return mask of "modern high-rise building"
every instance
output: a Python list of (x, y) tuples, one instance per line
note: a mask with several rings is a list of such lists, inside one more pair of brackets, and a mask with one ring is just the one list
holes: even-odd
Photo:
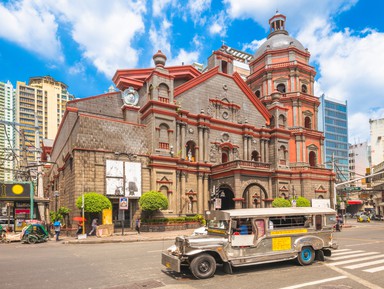
[[(367, 142), (364, 142), (356, 144), (351, 144), (349, 147), (349, 166), (350, 178), (351, 180), (362, 177), (365, 175), (367, 167), (368, 169), (369, 167), (369, 147)], [(360, 186), (361, 185), (362, 185), (364, 180), (359, 180), (356, 184)]]
[(324, 132), (325, 137), (324, 150), (325, 148), (324, 161), (327, 168), (334, 168), (338, 182), (349, 180), (349, 163), (348, 154), (349, 156), (348, 131), (347, 102), (344, 103), (339, 101), (326, 98), (324, 94), (319, 99), (321, 103), (319, 107), (319, 130)]
[(0, 165), (0, 181), (8, 181), (13, 179), (13, 161), (15, 157), (14, 151), (15, 145), (15, 128), (9, 124), (15, 121), (15, 112), (14, 108), (15, 98), (13, 85), (9, 81), (6, 83), (0, 81)]
[(369, 121), (370, 125), (370, 132), (371, 152), (371, 167), (373, 167), (383, 162), (384, 160), (384, 118), (383, 118), (375, 120), (371, 120)]
[[(20, 124), (19, 131), (23, 130), (24, 134), (24, 141), (22, 132), (16, 135), (17, 145), (23, 152), (23, 142), (27, 151), (28, 161), (36, 161), (39, 154), (40, 144), (36, 141), (44, 139), (54, 139), (66, 108), (66, 103), (75, 98), (67, 91), (67, 85), (62, 82), (56, 80), (49, 76), (42, 77), (31, 77), (28, 84), (18, 81), (16, 87), (16, 122)], [(38, 137), (36, 129), (39, 133)]]

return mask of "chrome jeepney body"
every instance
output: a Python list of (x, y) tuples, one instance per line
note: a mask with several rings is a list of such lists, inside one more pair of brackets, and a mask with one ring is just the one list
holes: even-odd
[(301, 265), (309, 265), (316, 259), (324, 261), (324, 256), (331, 256), (331, 249), (336, 249), (337, 245), (333, 239), (333, 226), (336, 221), (336, 212), (328, 208), (270, 208), (206, 211), (207, 229), (207, 234), (203, 235), (177, 237), (174, 245), (167, 249), (162, 255), (162, 264), (173, 271), (180, 272), (182, 266), (189, 266), (196, 278), (209, 278), (215, 273), (217, 263), (221, 263), (226, 272), (232, 272), (232, 267), (251, 265), (287, 260), (297, 258)]

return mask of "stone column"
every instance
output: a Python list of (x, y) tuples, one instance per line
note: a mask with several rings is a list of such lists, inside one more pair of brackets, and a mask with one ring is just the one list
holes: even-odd
[(181, 156), (184, 160), (186, 157), (186, 149), (185, 145), (186, 145), (185, 139), (186, 133), (186, 125), (185, 123), (181, 123), (181, 149), (182, 151)]
[(204, 160), (208, 160), (208, 129), (206, 128), (205, 127), (203, 133), (204, 145), (203, 149), (204, 153)]
[(204, 203), (204, 195), (203, 178), (203, 173), (198, 173), (197, 176), (197, 190), (198, 196), (197, 194), (198, 200), (197, 214), (203, 214), (204, 212), (204, 207), (203, 209)]
[(248, 136), (247, 143), (248, 143), (247, 148), (247, 160), (251, 160), (251, 156), (252, 150), (251, 152), (252, 144), (252, 137), (250, 136)]
[(199, 160), (203, 161), (204, 160), (203, 157), (204, 148), (203, 150), (204, 145), (203, 140), (203, 129), (200, 125), (198, 128), (198, 142), (199, 152), (198, 150), (199, 156)]
[(176, 137), (176, 143), (175, 154), (176, 156), (179, 152), (180, 150), (180, 140), (181, 142), (180, 133), (180, 125), (178, 121), (176, 123), (176, 134), (175, 139)]
[(179, 212), (182, 213), (183, 213), (184, 198), (185, 194), (186, 182), (186, 173), (184, 172), (180, 172), (181, 180), (180, 191), (179, 195), (180, 201), (180, 208)]
[(209, 209), (209, 203), (208, 203), (210, 199), (209, 192), (208, 182), (209, 178), (208, 174), (204, 174), (203, 179), (203, 213), (207, 210)]
[(248, 146), (247, 137), (245, 134), (243, 137), (243, 159), (246, 160), (247, 160), (247, 156)]

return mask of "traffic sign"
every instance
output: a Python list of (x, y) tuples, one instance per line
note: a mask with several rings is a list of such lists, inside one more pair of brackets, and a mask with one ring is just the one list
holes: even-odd
[(361, 187), (346, 187), (345, 190), (350, 191), (361, 191)]

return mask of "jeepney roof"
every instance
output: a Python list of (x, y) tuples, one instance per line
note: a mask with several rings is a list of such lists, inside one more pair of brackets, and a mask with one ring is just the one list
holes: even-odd
[(306, 207), (287, 207), (285, 208), (259, 208), (241, 209), (225, 210), (207, 211), (205, 214), (207, 219), (227, 219), (237, 217), (261, 217), (278, 216), (297, 215), (320, 214), (334, 214), (337, 212), (330, 208)]

